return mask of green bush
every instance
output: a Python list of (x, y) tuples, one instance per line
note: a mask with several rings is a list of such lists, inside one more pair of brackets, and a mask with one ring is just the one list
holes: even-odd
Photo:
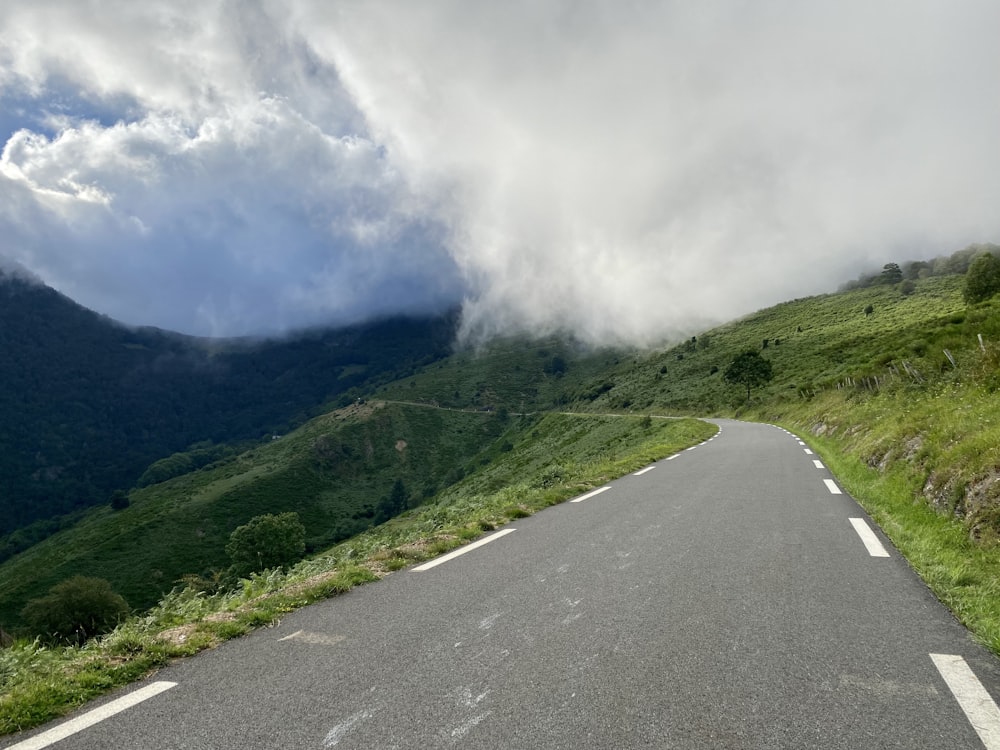
[(287, 512), (278, 515), (267, 514), (254, 517), (247, 524), (237, 527), (232, 533), (225, 549), (232, 561), (231, 572), (236, 576), (241, 577), (270, 568), (286, 567), (300, 560), (305, 553), (305, 529), (296, 512)]
[(91, 638), (112, 631), (129, 612), (129, 606), (123, 597), (113, 591), (109, 582), (103, 579), (87, 577), (77, 575), (52, 587), (46, 596), (29, 601), (22, 611), (22, 617), (34, 634), (50, 641), (81, 644)]
[(974, 304), (987, 300), (1000, 290), (1000, 258), (989, 252), (983, 252), (975, 257), (967, 271), (963, 297), (968, 304)]

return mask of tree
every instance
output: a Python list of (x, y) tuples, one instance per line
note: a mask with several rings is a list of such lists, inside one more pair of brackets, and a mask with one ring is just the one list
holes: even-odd
[(894, 285), (903, 279), (903, 273), (898, 264), (894, 263), (888, 263), (883, 266), (881, 274), (881, 283), (888, 285)]
[(383, 498), (379, 503), (376, 509), (375, 518), (375, 523), (380, 524), (404, 511), (407, 508), (409, 496), (404, 483), (398, 478), (395, 482), (389, 495)]
[(110, 631), (129, 613), (129, 606), (123, 597), (113, 591), (109, 582), (103, 579), (76, 575), (52, 587), (46, 596), (29, 601), (22, 611), (22, 617), (30, 629), (36, 634), (52, 641), (79, 645), (91, 638)]
[(265, 569), (290, 566), (301, 559), (305, 551), (305, 529), (295, 511), (275, 515), (269, 514), (254, 517), (247, 524), (237, 527), (231, 534), (225, 550), (232, 560), (231, 573), (242, 577)]
[(127, 492), (119, 489), (112, 493), (110, 500), (110, 505), (113, 510), (118, 511), (123, 510), (129, 507), (130, 503)]
[(967, 270), (963, 297), (968, 304), (974, 304), (987, 300), (1000, 290), (1000, 258), (989, 252), (984, 252), (975, 257)]
[(747, 390), (747, 400), (750, 401), (751, 387), (758, 387), (770, 381), (773, 377), (772, 363), (754, 350), (745, 350), (729, 365), (723, 375), (724, 380), (728, 383), (735, 385), (744, 385)]

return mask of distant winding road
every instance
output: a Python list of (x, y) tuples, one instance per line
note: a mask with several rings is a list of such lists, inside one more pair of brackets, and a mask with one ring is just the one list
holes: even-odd
[[(79, 713), (77, 721), (104, 719), (58, 740), (80, 725), (58, 724), (0, 742), (24, 750), (57, 738), (56, 748), (88, 749), (417, 748), (900, 748), (1000, 748), (1000, 720), (991, 696), (1000, 696), (1000, 662), (982, 649), (937, 601), (855, 503), (795, 437), (773, 426), (719, 420), (721, 433), (710, 441), (611, 483), (608, 487), (516, 522), (473, 547), (291, 614), (281, 623), (164, 669), (150, 680), (96, 703), (104, 714)], [(134, 706), (114, 702), (133, 695)]]

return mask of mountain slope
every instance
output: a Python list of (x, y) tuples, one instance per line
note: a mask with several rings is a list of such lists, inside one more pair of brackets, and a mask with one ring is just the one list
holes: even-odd
[(5, 563), (0, 581), (0, 623), (12, 624), (26, 601), (76, 573), (111, 580), (132, 606), (141, 609), (151, 606), (186, 573), (208, 576), (227, 567), (229, 561), (224, 550), (230, 532), (259, 514), (297, 511), (307, 530), (307, 550), (321, 550), (378, 522), (379, 503), (389, 495), (397, 479), (402, 482), (411, 506), (434, 494), (448, 482), (458, 481), (460, 467), (480, 465), (472, 462), (506, 430), (506, 423), (495, 415), (380, 404), (349, 407), (315, 419), (290, 434), (183, 476), (132, 492), (130, 507), (116, 512), (107, 507), (91, 511), (76, 525), (55, 535)]
[(255, 439), (285, 431), (321, 411), (320, 407), (354, 389), (392, 380), (449, 353), (454, 332), (454, 316), (424, 320), (394, 319), (345, 329), (320, 331), (276, 341), (207, 341), (156, 330), (126, 328), (19, 274), (0, 272), (0, 415), (0, 535), (38, 521), (107, 501), (113, 490), (130, 488), (150, 463), (198, 442)]

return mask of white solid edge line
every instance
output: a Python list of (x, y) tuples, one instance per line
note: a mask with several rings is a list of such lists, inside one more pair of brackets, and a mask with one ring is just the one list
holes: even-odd
[(611, 485), (606, 485), (606, 486), (599, 488), (585, 494), (574, 499), (569, 502), (573, 503), (578, 503), (593, 497), (611, 489)]
[(869, 553), (873, 557), (889, 557), (890, 555), (864, 519), (860, 518), (848, 518), (851, 524), (860, 538)]
[(989, 750), (1000, 750), (1000, 710), (989, 694), (961, 656), (931, 653), (930, 657), (985, 746)]
[(477, 541), (459, 548), (447, 554), (432, 560), (412, 569), (412, 572), (420, 572), (425, 571), (449, 561), (487, 544), (517, 530), (509, 527), (509, 529), (504, 529), (488, 537), (483, 538)]
[(820, 460), (813, 460), (813, 463), (815, 467), (820, 469), (825, 468)]
[(676, 459), (680, 454), (675, 454), (671, 456), (670, 456), (666, 459), (667, 461)]
[(644, 468), (638, 471), (633, 474), (635, 476), (640, 476), (656, 468), (655, 465)]
[(40, 750), (64, 739), (106, 719), (176, 686), (175, 682), (158, 681), (103, 705), (73, 719), (7, 748), (7, 750)]
[(842, 494), (842, 492), (835, 482), (831, 479), (823, 479), (824, 483), (828, 489), (831, 494), (835, 494), (837, 495)]

